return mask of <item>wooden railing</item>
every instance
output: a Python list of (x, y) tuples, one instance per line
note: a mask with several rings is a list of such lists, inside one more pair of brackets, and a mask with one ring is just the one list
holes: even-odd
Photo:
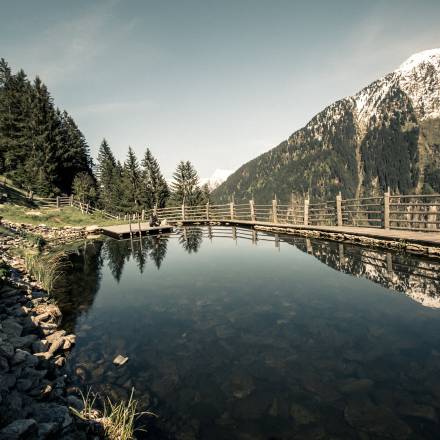
[[(238, 223), (242, 222), (310, 226), (347, 226), (390, 229), (398, 229), (430, 232), (440, 230), (440, 195), (391, 195), (388, 191), (384, 195), (359, 198), (343, 199), (340, 194), (332, 201), (313, 203), (306, 199), (301, 203), (297, 201), (292, 201), (286, 205), (274, 199), (271, 204), (256, 204), (251, 200), (247, 203), (210, 204), (193, 206), (185, 205), (156, 209), (155, 212), (159, 219), (167, 219), (170, 223), (177, 222), (213, 222), (217, 221)], [(151, 211), (143, 211), (142, 220), (151, 215)], [(132, 214), (132, 218), (138, 218), (138, 214)]]

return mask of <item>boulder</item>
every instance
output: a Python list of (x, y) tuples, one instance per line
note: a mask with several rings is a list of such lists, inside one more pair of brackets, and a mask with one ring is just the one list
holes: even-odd
[(114, 364), (118, 366), (122, 366), (123, 365), (128, 361), (128, 357), (125, 357), (121, 355), (117, 355), (113, 361)]
[(4, 320), (2, 324), (3, 329), (4, 333), (5, 333), (10, 336), (21, 336), (21, 335), (23, 328), (15, 319), (9, 318), (5, 320)]
[(28, 436), (37, 432), (38, 429), (36, 421), (33, 419), (18, 419), (11, 423), (0, 431), (0, 440), (9, 440), (20, 439)]

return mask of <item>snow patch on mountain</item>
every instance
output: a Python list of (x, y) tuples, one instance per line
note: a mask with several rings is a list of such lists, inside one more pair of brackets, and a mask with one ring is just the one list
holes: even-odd
[(212, 175), (208, 178), (202, 178), (200, 179), (200, 183), (201, 185), (208, 184), (208, 186), (210, 190), (211, 191), (218, 187), (219, 186), (232, 174), (233, 170), (223, 169), (216, 169)]

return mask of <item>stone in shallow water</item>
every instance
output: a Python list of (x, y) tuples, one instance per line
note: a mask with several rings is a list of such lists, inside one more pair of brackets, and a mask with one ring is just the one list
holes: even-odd
[(435, 408), (427, 405), (415, 404), (407, 404), (402, 406), (398, 409), (399, 414), (403, 415), (422, 419), (430, 421), (438, 424), (438, 417)]
[(2, 324), (4, 332), (8, 335), (11, 336), (21, 336), (21, 335), (23, 328), (20, 324), (17, 323), (14, 319), (10, 318), (5, 320), (4, 320)]
[(121, 355), (117, 355), (113, 361), (114, 364), (118, 366), (122, 366), (123, 365), (128, 361), (128, 357), (125, 357)]
[(306, 425), (315, 421), (316, 420), (316, 416), (314, 414), (304, 407), (298, 404), (295, 403), (291, 405), (290, 410), (290, 414), (298, 425)]
[(375, 405), (367, 400), (354, 400), (349, 402), (344, 411), (345, 418), (350, 425), (357, 430), (362, 431), (375, 436), (399, 440), (408, 439), (412, 432), (409, 426), (394, 414), (388, 407)]

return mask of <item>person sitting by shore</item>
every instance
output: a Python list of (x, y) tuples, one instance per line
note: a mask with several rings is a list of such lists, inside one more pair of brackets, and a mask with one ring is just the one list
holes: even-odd
[(155, 227), (160, 225), (159, 219), (155, 213), (153, 213), (150, 215), (149, 222), (149, 226), (151, 227)]

